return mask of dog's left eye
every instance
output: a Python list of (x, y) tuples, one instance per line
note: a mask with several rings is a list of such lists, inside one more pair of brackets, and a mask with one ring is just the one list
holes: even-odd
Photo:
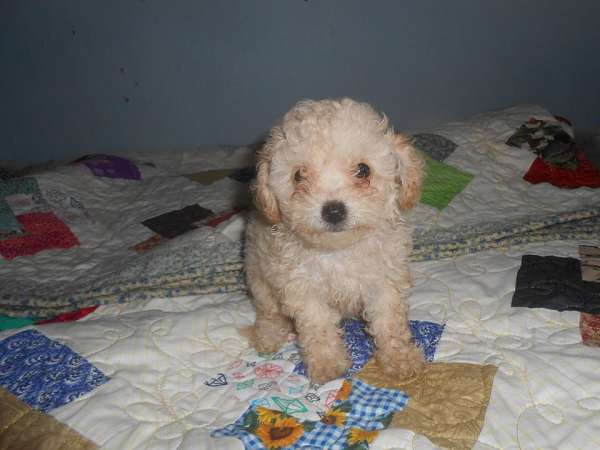
[(369, 166), (363, 163), (359, 163), (354, 174), (355, 177), (363, 179), (368, 177), (370, 174), (370, 170)]
[(297, 183), (299, 183), (304, 180), (304, 176), (302, 171), (303, 170), (299, 169), (294, 173), (294, 181)]

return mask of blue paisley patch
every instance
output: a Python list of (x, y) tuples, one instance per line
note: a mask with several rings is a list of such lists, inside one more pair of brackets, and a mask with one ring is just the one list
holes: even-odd
[[(352, 362), (347, 374), (351, 375), (359, 371), (369, 360), (372, 356), (375, 350), (373, 339), (365, 330), (366, 324), (364, 321), (356, 319), (349, 319), (342, 322), (346, 346)], [(436, 349), (444, 329), (444, 325), (433, 322), (412, 320), (410, 324), (415, 344), (423, 350), (425, 357), (427, 361), (433, 361)], [(295, 364), (294, 372), (301, 375), (308, 376), (303, 362), (300, 361)]]
[(0, 385), (32, 407), (43, 412), (47, 412), (63, 405), (67, 404), (108, 381), (108, 377), (82, 357), (63, 344), (50, 339), (36, 330), (26, 330), (0, 341)]

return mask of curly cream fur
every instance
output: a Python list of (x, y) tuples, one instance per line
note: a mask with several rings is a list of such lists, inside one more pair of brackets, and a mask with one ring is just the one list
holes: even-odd
[[(349, 365), (342, 334), (337, 325), (342, 318), (365, 317), (377, 348), (376, 357), (383, 370), (394, 376), (408, 376), (419, 370), (423, 364), (423, 355), (411, 342), (406, 300), (411, 283), (408, 260), (412, 247), (411, 229), (406, 220), (406, 211), (418, 202), (422, 177), (422, 163), (407, 139), (392, 130), (386, 117), (374, 111), (371, 106), (348, 99), (337, 100), (303, 101), (294, 106), (272, 130), (265, 145), (258, 155), (257, 178), (252, 187), (258, 211), (250, 221), (247, 232), (246, 265), (247, 281), (256, 306), (257, 316), (252, 336), (255, 345), (261, 351), (274, 351), (282, 344), (290, 331), (296, 330), (309, 375), (314, 382), (321, 383), (342, 375)], [(348, 214), (342, 225), (333, 228), (321, 215), (323, 205), (330, 201), (343, 202)], [(358, 163), (369, 165), (370, 173), (367, 178), (355, 176)]]

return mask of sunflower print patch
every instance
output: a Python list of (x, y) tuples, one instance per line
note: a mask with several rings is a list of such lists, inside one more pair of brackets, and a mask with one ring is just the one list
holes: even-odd
[(242, 441), (246, 450), (268, 450), (275, 449), (290, 450), (312, 448), (324, 448), (334, 450), (366, 450), (377, 437), (380, 431), (388, 427), (394, 412), (402, 410), (406, 405), (408, 398), (404, 392), (398, 390), (377, 388), (358, 380), (346, 380), (343, 384), (330, 408), (326, 411), (320, 421), (300, 420), (288, 414), (256, 404), (252, 406), (234, 423), (213, 432), (212, 437), (234, 436)]

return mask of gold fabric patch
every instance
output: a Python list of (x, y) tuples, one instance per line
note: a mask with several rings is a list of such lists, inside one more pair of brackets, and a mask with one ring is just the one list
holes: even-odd
[(4, 389), (0, 388), (0, 449), (21, 450), (89, 450), (98, 449), (97, 445), (93, 443), (69, 427), (58, 421), (53, 417), (35, 410)]
[(600, 282), (600, 249), (599, 247), (579, 245), (579, 251), (581, 262), (582, 279), (585, 281), (596, 282)]
[(385, 376), (373, 359), (356, 375), (359, 379), (378, 387), (404, 390), (409, 396), (408, 406), (402, 411), (395, 413), (389, 428), (397, 427), (407, 429), (425, 436), (438, 446), (449, 449), (471, 449), (475, 443), (483, 426), (494, 376), (498, 367), (491, 365), (483, 365), (463, 363), (429, 363), (422, 373), (409, 380), (396, 381)]
[(197, 173), (184, 175), (184, 176), (192, 181), (196, 182), (203, 185), (209, 185), (215, 182), (225, 178), (233, 174), (237, 170), (233, 169), (222, 169), (220, 170), (212, 170), (200, 172)]

